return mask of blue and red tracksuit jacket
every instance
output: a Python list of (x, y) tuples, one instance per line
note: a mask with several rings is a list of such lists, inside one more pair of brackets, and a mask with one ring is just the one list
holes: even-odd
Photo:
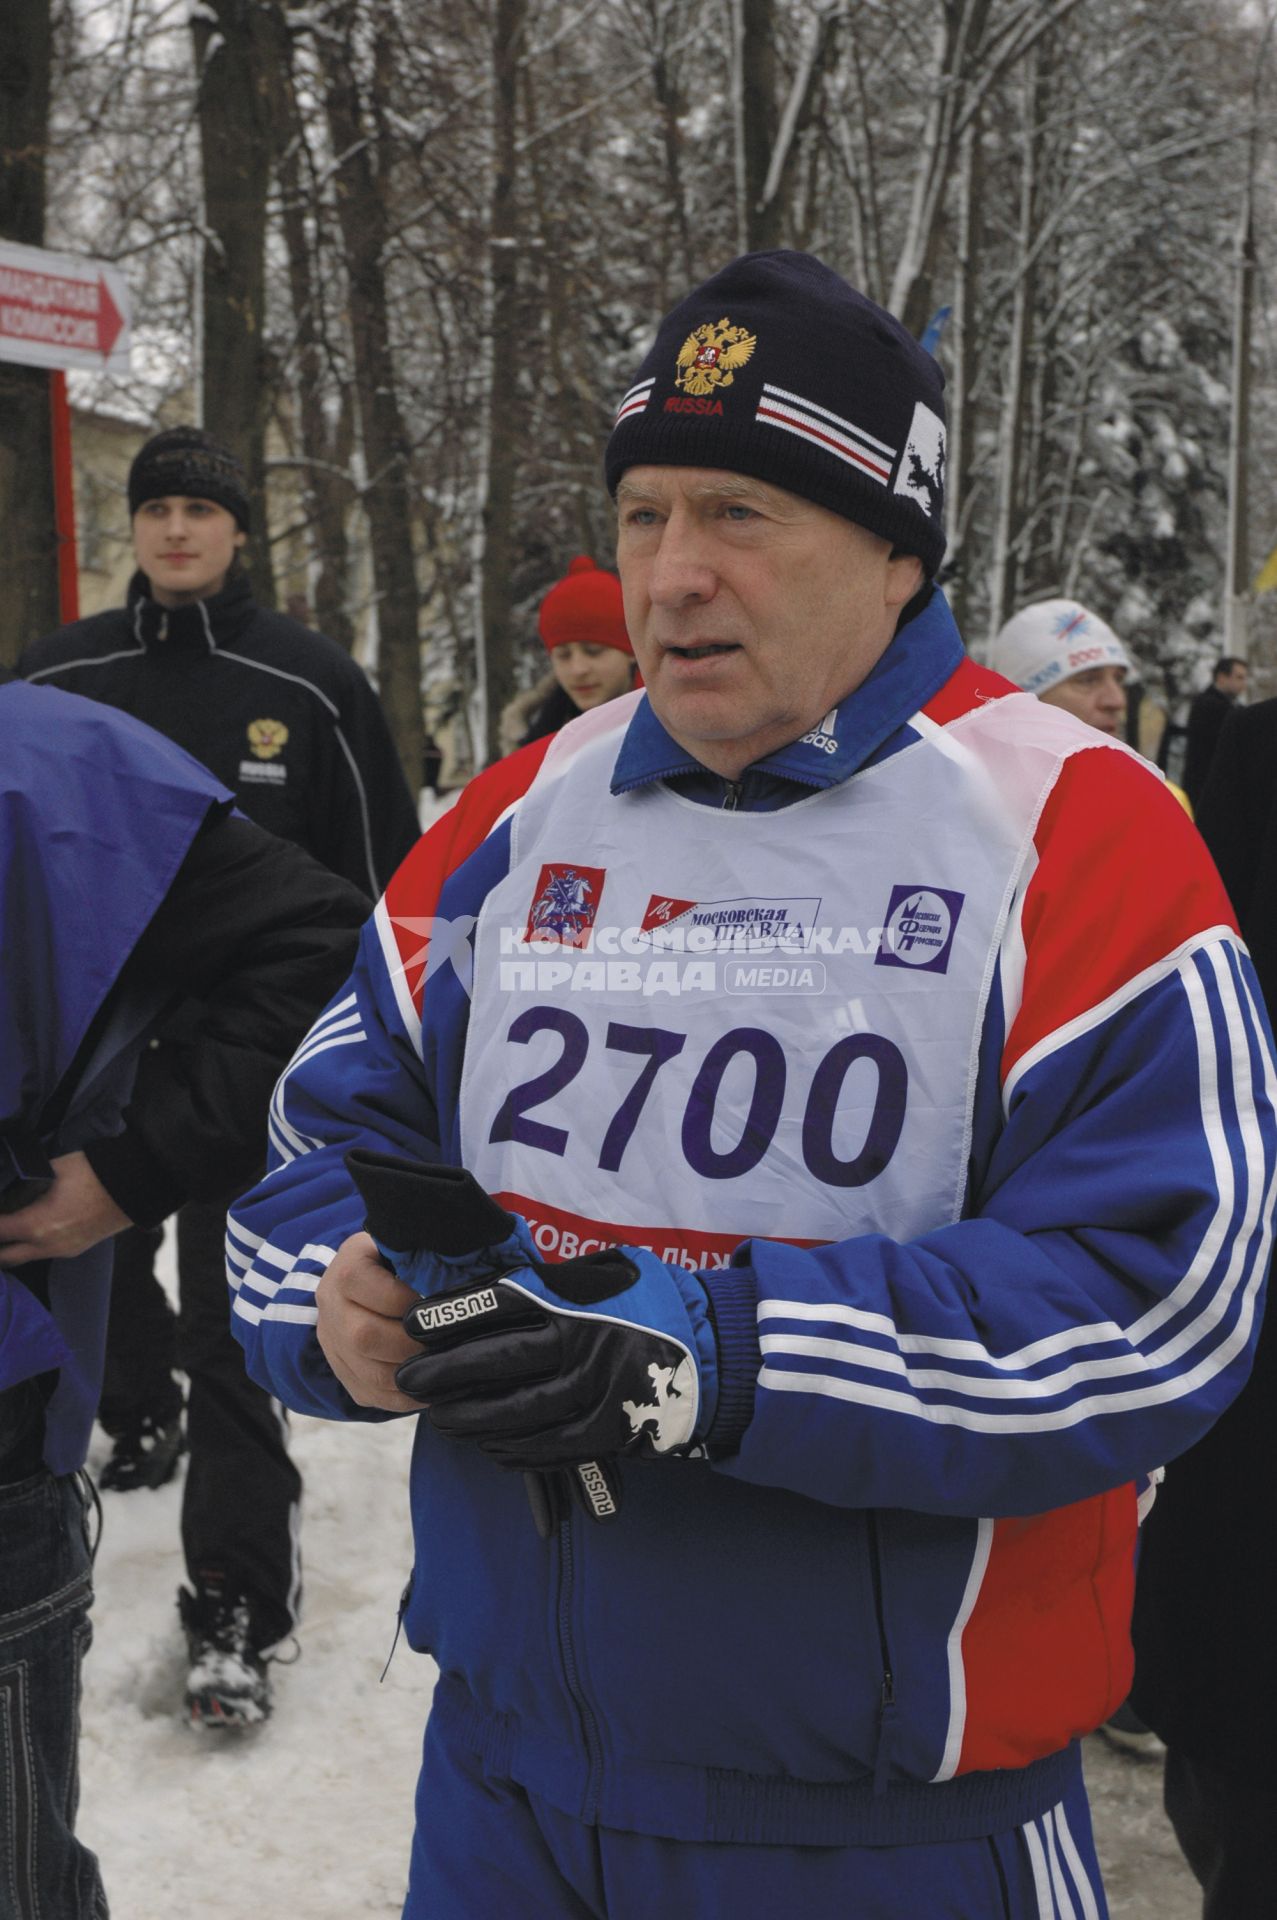
[[(1151, 1476), (1201, 1434), (1244, 1383), (1255, 1336), (1272, 1229), (1277, 1142), (1271, 1038), (1224, 893), (1194, 828), (1146, 765), (967, 661), (939, 594), (816, 732), (752, 768), (730, 793), (669, 738), (640, 694), (481, 774), (405, 861), (365, 930), (357, 970), (311, 1031), (275, 1090), (268, 1176), (232, 1213), (227, 1244), (234, 1325), (254, 1377), (298, 1411), (364, 1420), (316, 1344), (314, 1287), (336, 1248), (363, 1220), (342, 1156), (354, 1144), (459, 1165), (467, 1121), (461, 1089), (495, 1022), (469, 1018), (487, 907), (524, 868), (581, 932), (582, 870), (520, 838), (520, 824), (610, 755), (598, 815), (616, 855), (645, 830), (657, 792), (779, 815), (799, 895), (815, 796), (844, 809), (848, 875), (858, 870), (857, 826), (890, 776), (908, 859), (892, 901), (936, 877), (907, 796), (944, 762), (945, 792), (971, 793), (970, 863), (1001, 802), (971, 745), (1040, 726), (1064, 745), (1012, 860), (969, 1035), (962, 1176), (952, 1210), (906, 1238), (881, 1228), (805, 1245), (757, 1235), (703, 1267), (721, 1341), (719, 1403), (744, 1408), (738, 1445), (712, 1459), (624, 1462), (622, 1513), (605, 1527), (571, 1513), (548, 1543), (533, 1532), (518, 1479), (418, 1421), (411, 1494), (416, 1547), (406, 1631), (441, 1667), (434, 1711), (456, 1722), (492, 1765), (581, 1819), (692, 1841), (891, 1844), (961, 1838), (1017, 1825), (1055, 1803), (1076, 1773), (1078, 1740), (1123, 1700), (1132, 1673), (1128, 1634), (1138, 1504)], [(537, 1236), (552, 1258), (587, 1243), (579, 1196), (563, 1204), (564, 1141), (591, 1121), (572, 1101), (571, 1016), (545, 1010), (564, 1054), (518, 1093), (529, 1166), (545, 1145)], [(667, 1174), (685, 1225), (699, 1189), (669, 1130)], [(720, 1208), (732, 1154), (696, 1121)], [(625, 1127), (636, 1120), (635, 1024), (617, 1042), (630, 1051)], [(830, 1135), (812, 1153), (845, 1182), (850, 1161)], [(962, 899), (942, 874), (935, 916), (956, 924)], [(924, 1071), (907, 1097), (926, 1102)]]

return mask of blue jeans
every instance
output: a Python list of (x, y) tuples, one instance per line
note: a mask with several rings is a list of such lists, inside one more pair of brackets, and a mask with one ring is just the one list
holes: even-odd
[(29, 1478), (0, 1486), (0, 1920), (106, 1920), (108, 1909), (96, 1857), (73, 1834), (79, 1794), (78, 1749), (82, 1659), (91, 1641), (92, 1559), (88, 1526), (88, 1498), (79, 1475), (55, 1476), (43, 1469)]

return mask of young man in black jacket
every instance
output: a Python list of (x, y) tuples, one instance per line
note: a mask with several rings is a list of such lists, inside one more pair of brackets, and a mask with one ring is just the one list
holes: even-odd
[[(240, 559), (251, 525), (245, 477), (235, 457), (199, 429), (175, 428), (152, 437), (134, 460), (127, 483), (137, 570), (125, 606), (75, 623), (32, 644), (20, 664), (27, 679), (101, 700), (144, 721), (193, 754), (231, 791), (247, 818), (300, 847), (374, 900), (417, 836), (417, 813), (376, 696), (362, 670), (335, 642), (257, 604)], [(224, 1241), (228, 1185), (192, 1202), (154, 1161), (124, 1141), (105, 1145), (113, 1187), (134, 1226), (118, 1244), (101, 1421), (115, 1443), (101, 1483), (119, 1492), (164, 1484), (190, 1445), (181, 1525), (190, 1587), (179, 1595), (191, 1653), (188, 1705), (194, 1717), (223, 1725), (239, 1713), (208, 1681), (207, 1646), (231, 1608), (247, 1605), (255, 1653), (283, 1639), (296, 1623), (300, 1582), (297, 1522), (301, 1488), (278, 1409), (248, 1379), (226, 1318)], [(170, 1057), (190, 1052), (201, 1010), (192, 1004), (169, 1022), (139, 1069), (136, 1104), (159, 1115)], [(181, 1313), (177, 1321), (153, 1272), (164, 1219), (176, 1210)], [(210, 1105), (230, 1107), (247, 1044), (228, 1066)], [(265, 1153), (264, 1102), (253, 1117), (258, 1157)], [(189, 1379), (185, 1435), (177, 1364)]]

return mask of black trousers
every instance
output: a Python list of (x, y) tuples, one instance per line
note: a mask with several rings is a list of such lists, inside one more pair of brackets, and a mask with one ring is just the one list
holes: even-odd
[(255, 1641), (264, 1647), (287, 1635), (296, 1623), (300, 1593), (299, 1531), (301, 1478), (289, 1455), (286, 1416), (281, 1406), (247, 1376), (242, 1351), (231, 1332), (224, 1252), (226, 1205), (189, 1203), (176, 1215), (180, 1312), (175, 1316), (153, 1268), (161, 1231), (132, 1228), (117, 1237), (103, 1394), (99, 1411), (102, 1426), (112, 1434), (143, 1414), (169, 1419), (181, 1405), (181, 1390), (171, 1371), (176, 1365), (188, 1376), (187, 1428), (189, 1459), (182, 1504), (182, 1542), (189, 1578), (197, 1586), (209, 1580), (249, 1601)]
[(1277, 1875), (1277, 1784), (1251, 1781), (1206, 1765), (1171, 1747), (1166, 1758), (1164, 1804), (1181, 1849), (1203, 1891), (1203, 1920), (1268, 1920), (1273, 1913)]

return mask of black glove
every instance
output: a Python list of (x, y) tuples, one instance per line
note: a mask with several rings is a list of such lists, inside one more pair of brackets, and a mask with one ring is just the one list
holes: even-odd
[(558, 1265), (531, 1264), (505, 1276), (454, 1290), (410, 1310), (404, 1324), (423, 1347), (423, 1354), (402, 1364), (396, 1376), (400, 1388), (427, 1403), (433, 1425), (453, 1437), (471, 1439), (504, 1466), (538, 1469), (565, 1466), (622, 1453), (686, 1451), (708, 1425), (711, 1410), (703, 1407), (703, 1378), (716, 1383), (716, 1355), (705, 1293), (696, 1276), (640, 1250), (613, 1248)]
[[(443, 1165), (428, 1165), (358, 1148), (346, 1156), (347, 1165), (366, 1203), (368, 1228), (389, 1265), (429, 1303), (410, 1310), (404, 1324), (415, 1338), (434, 1317), (430, 1307), (442, 1294), (459, 1292), (458, 1280), (494, 1277), (536, 1262), (536, 1250), (525, 1221), (502, 1210), (465, 1170)], [(620, 1480), (609, 1462), (581, 1458), (560, 1476), (525, 1472), (528, 1499), (540, 1536), (549, 1539), (563, 1516), (565, 1493), (570, 1493), (591, 1519), (614, 1519), (620, 1503)]]

